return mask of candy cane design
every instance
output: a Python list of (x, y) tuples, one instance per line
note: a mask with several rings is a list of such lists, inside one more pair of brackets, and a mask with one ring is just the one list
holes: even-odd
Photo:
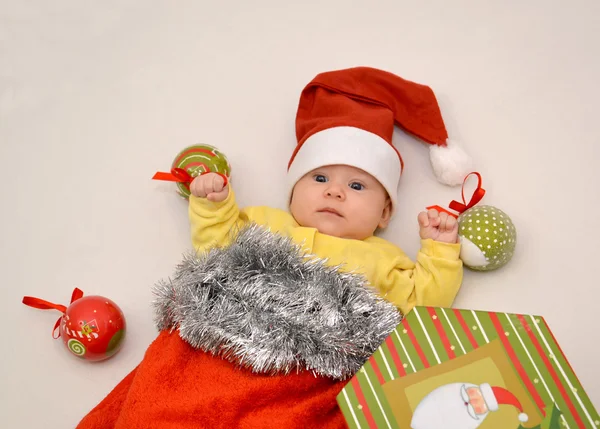
[(66, 314), (63, 318), (63, 329), (66, 334), (73, 337), (86, 338), (90, 339), (91, 338), (95, 339), (99, 337), (97, 323), (95, 319), (89, 322), (84, 321), (81, 330), (77, 331), (68, 327), (67, 322), (69, 321), (69, 317)]

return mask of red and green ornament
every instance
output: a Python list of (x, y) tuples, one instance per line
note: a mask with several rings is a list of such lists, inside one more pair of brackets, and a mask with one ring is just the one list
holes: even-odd
[(122, 347), (126, 331), (126, 322), (122, 311), (113, 301), (105, 297), (92, 295), (83, 297), (83, 292), (76, 288), (73, 292), (70, 305), (68, 307), (32, 297), (23, 297), (23, 304), (40, 309), (54, 309), (62, 312), (63, 316), (58, 319), (53, 330), (54, 339), (61, 337), (67, 349), (74, 355), (84, 360), (91, 361), (102, 361), (115, 355)]
[(487, 205), (483, 205), (470, 208), (458, 217), (459, 229), (459, 236), (461, 240), (461, 259), (466, 266), (477, 271), (488, 271), (502, 267), (513, 257), (517, 236), (516, 229), (509, 216), (501, 210), (495, 207)]
[(231, 175), (231, 167), (225, 155), (216, 148), (210, 145), (194, 145), (186, 148), (179, 152), (172, 163), (171, 170), (169, 173), (163, 172), (157, 172), (153, 177), (154, 180), (158, 180), (171, 181), (176, 183), (179, 195), (187, 199), (190, 195), (189, 185), (195, 177), (211, 172), (217, 173), (223, 177), (227, 183)]
[(476, 271), (488, 271), (500, 268), (508, 263), (512, 258), (516, 247), (517, 233), (515, 226), (509, 216), (503, 211), (496, 207), (488, 205), (477, 205), (482, 199), (486, 192), (481, 186), (481, 177), (479, 173), (473, 172), (466, 176), (464, 183), (472, 175), (476, 175), (478, 179), (478, 184), (468, 204), (464, 196), (464, 185), (463, 183), (462, 202), (452, 201), (449, 207), (460, 214), (457, 215), (438, 206), (427, 207), (443, 211), (456, 218), (458, 222), (459, 229), (458, 233), (461, 244), (460, 258), (465, 266)]

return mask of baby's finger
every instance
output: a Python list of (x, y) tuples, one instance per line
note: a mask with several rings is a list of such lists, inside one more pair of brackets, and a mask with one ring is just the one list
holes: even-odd
[(448, 216), (446, 223), (446, 230), (449, 231), (454, 231), (456, 228), (457, 230), (458, 223), (456, 219), (452, 216)]
[(215, 177), (220, 177), (217, 175), (212, 173), (208, 173), (201, 176), (203, 179), (204, 187), (204, 191), (207, 196), (212, 193), (215, 192), (219, 192), (222, 188), (219, 189), (216, 185), (218, 183), (215, 179)]
[(447, 230), (447, 226), (448, 214), (444, 212), (443, 212), (439, 214), (440, 221), (439, 231), (443, 232)]
[(221, 192), (224, 188), (225, 183), (223, 177), (219, 175), (215, 174), (212, 174), (212, 181), (213, 191), (216, 192)]
[(203, 181), (200, 177), (196, 177), (192, 182), (190, 185), (190, 191), (194, 196), (199, 197), (201, 198), (206, 197), (206, 193), (204, 191), (204, 185)]
[(420, 227), (428, 227), (429, 225), (429, 218), (427, 213), (425, 212), (421, 212), (418, 216), (418, 222)]
[(212, 202), (221, 202), (225, 200), (227, 198), (229, 189), (225, 188), (218, 192), (213, 192), (207, 195), (207, 199)]
[(427, 214), (430, 219), (435, 218), (439, 216), (439, 212), (435, 209), (429, 209), (427, 213)]
[(434, 227), (438, 227), (440, 224), (440, 216), (437, 210), (433, 209), (430, 209), (427, 214), (428, 214), (428, 217), (430, 225)]

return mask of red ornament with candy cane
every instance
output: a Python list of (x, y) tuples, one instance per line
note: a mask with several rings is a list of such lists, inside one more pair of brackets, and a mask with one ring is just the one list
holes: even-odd
[(115, 355), (122, 347), (126, 331), (126, 322), (122, 310), (111, 300), (101, 296), (83, 296), (83, 292), (76, 288), (73, 292), (70, 305), (66, 306), (49, 302), (38, 298), (25, 296), (22, 302), (26, 305), (40, 309), (54, 309), (62, 312), (63, 316), (58, 319), (52, 332), (55, 339), (62, 337), (64, 344), (73, 355), (88, 361), (99, 361), (107, 359)]
[[(465, 177), (462, 190), (462, 202), (454, 201), (450, 202), (449, 208), (457, 212), (456, 214), (439, 206), (431, 206), (427, 208), (445, 212), (457, 219), (459, 224), (459, 236), (461, 243), (461, 250), (460, 257), (466, 267), (478, 271), (489, 271), (502, 267), (512, 259), (516, 247), (517, 231), (510, 217), (503, 211), (493, 206), (485, 205), (478, 205), (485, 195), (485, 191), (482, 187), (482, 179), (480, 173), (473, 172)], [(478, 179), (477, 186), (470, 200), (466, 202), (464, 191), (468, 178), (473, 175)]]

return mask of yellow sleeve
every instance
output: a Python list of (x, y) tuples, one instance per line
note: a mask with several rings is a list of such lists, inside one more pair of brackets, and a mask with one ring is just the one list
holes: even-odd
[(461, 286), (463, 277), (463, 264), (459, 258), (460, 250), (460, 244), (448, 244), (429, 239), (421, 241), (421, 248), (417, 256), (416, 265), (406, 255), (396, 258), (395, 262), (388, 272), (387, 276), (379, 286), (386, 299), (394, 304), (406, 315), (415, 306), (428, 306), (447, 307), (451, 306)]
[(236, 204), (234, 191), (231, 187), (228, 196), (223, 202), (212, 202), (204, 198), (198, 198), (190, 195), (188, 212), (190, 223), (192, 244), (195, 250), (199, 253), (203, 252), (215, 246), (222, 246), (228, 244), (232, 237), (232, 232), (237, 230), (248, 220), (246, 216), (240, 213), (238, 205)]

